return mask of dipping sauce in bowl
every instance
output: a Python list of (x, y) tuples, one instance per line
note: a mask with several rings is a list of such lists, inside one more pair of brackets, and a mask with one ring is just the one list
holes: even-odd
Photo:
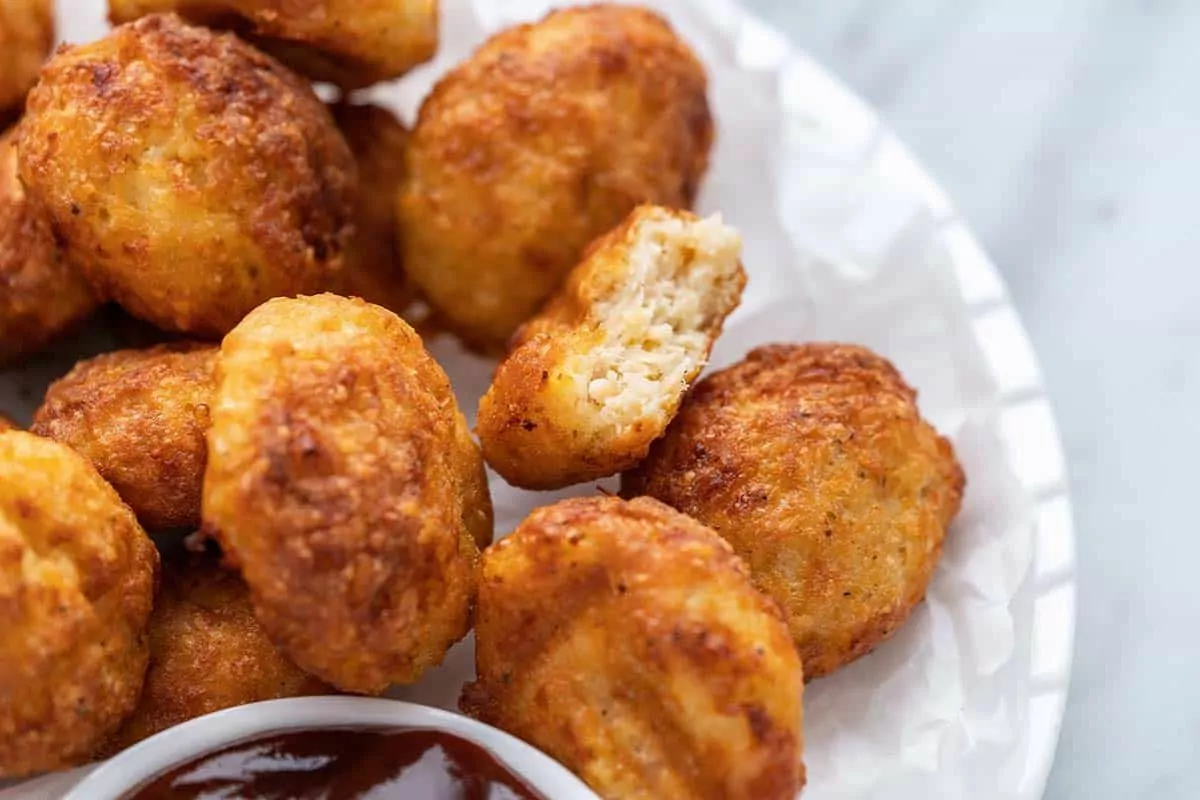
[(287, 731), (260, 736), (202, 755), (164, 773), (125, 795), (132, 800), (189, 800), (193, 798), (321, 798), (327, 800), (402, 798), (409, 800), (547, 800), (478, 744), (440, 730), (379, 728), (324, 728)]

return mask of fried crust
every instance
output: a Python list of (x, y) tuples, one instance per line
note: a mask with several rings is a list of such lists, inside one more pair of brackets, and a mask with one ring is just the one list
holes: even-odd
[(141, 697), (135, 711), (97, 753), (96, 758), (106, 758), (158, 732), (208, 713), (263, 700), (334, 693), (330, 687), (303, 672), (276, 650), (255, 618), (247, 589), (236, 573), (221, 568), (213, 555), (186, 554), (164, 563), (162, 586), (149, 622), (150, 660)]
[[(701, 298), (697, 304), (704, 313), (696, 326), (705, 339), (702, 352), (676, 382), (658, 380), (656, 396), (636, 405), (633, 413), (611, 425), (599, 409), (602, 404), (589, 396), (591, 376), (576, 373), (579, 357), (602, 348), (616, 332), (630, 325), (626, 317), (650, 316), (645, 304), (601, 310), (638, 278), (631, 256), (641, 223), (674, 218), (689, 223), (699, 219), (691, 213), (646, 205), (635, 210), (620, 226), (597, 240), (541, 312), (519, 330), (480, 405), (477, 427), (488, 463), (513, 485), (529, 489), (555, 489), (608, 476), (632, 467), (645, 457), (652, 442), (664, 433), (688, 388), (702, 370), (727, 316), (738, 304), (747, 276), (739, 263), (736, 272), (705, 289), (712, 297)], [(683, 284), (683, 274), (671, 277), (672, 285)]]
[(7, 110), (21, 105), (28, 91), (36, 81), (39, 69), (53, 47), (55, 34), (53, 0), (0, 0), (0, 116)]
[(201, 489), (206, 457), (205, 435), (208, 429), (217, 347), (183, 341), (142, 350), (128, 350), (105, 354), (81, 363), (48, 389), (44, 402), (35, 415), (31, 431), (66, 444), (88, 458), (137, 515), (143, 526), (153, 530), (199, 526)]
[(405, 268), (448, 326), (477, 348), (495, 350), (558, 288), (589, 242), (618, 224), (639, 202), (689, 208), (705, 171), (713, 135), (704, 67), (661, 17), (644, 9), (605, 4), (555, 11), (538, 23), (501, 31), (439, 82), (421, 108), (408, 153), (408, 172), (399, 203)]
[(17, 157), (13, 130), (0, 134), (0, 364), (16, 360), (37, 350), (90, 315), (98, 305), (95, 295), (83, 277), (65, 262), (47, 219), (29, 201), (17, 175)]
[(396, 217), (397, 189), (403, 179), (409, 132), (391, 112), (380, 106), (343, 103), (330, 106), (331, 111), (357, 162), (360, 179), (355, 218), (355, 233), (346, 253), (346, 266), (334, 288), (337, 294), (359, 297), (398, 313), (403, 312), (414, 298), (415, 290), (404, 271), (400, 256)]
[(731, 543), (750, 568), (756, 585), (781, 603), (809, 678), (820, 677), (863, 655), (893, 633), (923, 596), (940, 555), (947, 527), (960, 507), (965, 481), (951, 444), (919, 416), (915, 392), (889, 362), (861, 346), (822, 344), (766, 346), (752, 351), (745, 360), (698, 383), (665, 437), (655, 444), (648, 459), (622, 479), (623, 496), (651, 495), (710, 526)]
[(438, 0), (109, 0), (109, 17), (114, 24), (128, 22), (151, 13), (175, 12), (195, 23), (234, 30), (299, 73), (313, 79), (337, 84), (344, 89), (357, 89), (400, 76), (434, 56), (438, 43)]
[(466, 687), (461, 705), (466, 712), (530, 742), (567, 766), (603, 797), (791, 800), (803, 785), (801, 717), (803, 685), (801, 666), (777, 606), (753, 588), (743, 565), (726, 542), (700, 524), (651, 499), (593, 498), (570, 499), (535, 511), (512, 534), (486, 551), (476, 618), (476, 682)]
[(447, 378), (410, 327), (392, 313), (359, 300), (323, 295), (265, 303), (225, 338), (219, 358), (203, 496), (204, 528), (215, 535), (250, 587), (256, 615), (273, 642), (305, 670), (346, 691), (378, 694), (390, 684), (414, 681), (466, 633), (474, 595), (480, 531), (468, 528), (466, 498), (480, 498), (478, 459), (464, 457), (458, 410)]
[(159, 327), (203, 337), (220, 337), (266, 298), (323, 290), (343, 266), (343, 252), (353, 229), (351, 221), (357, 176), (353, 157), (325, 107), (301, 79), (236, 37), (189, 26), (172, 15), (154, 15), (115, 29), (107, 37), (86, 45), (59, 48), (31, 94), (18, 139), (19, 171), (33, 201), (48, 212), (68, 260), (80, 268), (99, 293)]
[(87, 461), (64, 446), (24, 432), (0, 432), (0, 762), (0, 779), (81, 764), (136, 705), (147, 663), (146, 628), (158, 574), (158, 553), (127, 507)]

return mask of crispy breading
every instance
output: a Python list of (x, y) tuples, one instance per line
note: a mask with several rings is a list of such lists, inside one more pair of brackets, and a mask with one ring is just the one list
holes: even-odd
[(275, 649), (254, 616), (248, 591), (236, 572), (222, 569), (214, 555), (184, 554), (164, 561), (162, 585), (149, 622), (150, 661), (142, 694), (135, 711), (95, 755), (106, 758), (156, 733), (196, 717), (227, 708), (265, 700), (334, 693), (331, 688), (301, 670)]
[(410, 133), (388, 109), (374, 105), (359, 105), (342, 102), (329, 107), (356, 160), (360, 178), (355, 217), (355, 233), (348, 246), (345, 267), (333, 287), (336, 294), (359, 297), (400, 314), (412, 301), (416, 292), (404, 271), (400, 256), (396, 215), (397, 191), (405, 171), (405, 153)]
[(408, 153), (408, 170), (399, 205), (405, 268), (447, 325), (479, 349), (497, 349), (560, 285), (590, 241), (617, 225), (640, 202), (688, 208), (705, 173), (713, 135), (704, 67), (662, 18), (647, 10), (610, 4), (557, 10), (538, 23), (501, 31), (439, 82), (421, 108)]
[(776, 604), (753, 588), (743, 564), (716, 533), (656, 501), (593, 497), (572, 499), (534, 511), (512, 535), (486, 550), (476, 617), (476, 683), (466, 686), (461, 705), (470, 714), (521, 737), (566, 765), (603, 797), (630, 800), (729, 799), (792, 800), (803, 784), (801, 716), (803, 687), (801, 665)]
[(690, 213), (644, 205), (635, 210), (621, 225), (597, 241), (543, 310), (520, 330), (480, 406), (477, 426), (488, 462), (512, 485), (533, 489), (553, 489), (604, 477), (635, 466), (665, 431), (692, 382), (698, 377), (727, 316), (737, 307), (746, 278), (739, 260), (740, 237), (716, 219), (702, 220)]
[(105, 354), (81, 363), (49, 388), (43, 403), (36, 413), (31, 431), (64, 443), (89, 459), (137, 515), (141, 523), (151, 530), (199, 526), (201, 489), (206, 456), (205, 435), (209, 426), (209, 407), (212, 397), (217, 346), (183, 342), (156, 346), (145, 350), (126, 350)]
[(434, 56), (438, 43), (438, 0), (109, 0), (109, 18), (115, 23), (128, 22), (154, 12), (175, 12), (196, 23), (234, 30), (306, 77), (339, 85), (344, 89), (361, 88), (400, 76)]
[(458, 413), (455, 426), (456, 450), (459, 463), (455, 470), (462, 478), (463, 502), (462, 521), (481, 551), (492, 543), (494, 531), (494, 513), (484, 460), (480, 447), (472, 436), (469, 426), (464, 416)]
[(62, 445), (26, 432), (0, 432), (0, 778), (10, 778), (82, 763), (136, 705), (147, 664), (146, 627), (157, 579), (158, 554), (130, 511), (85, 459)]
[(920, 417), (915, 392), (888, 361), (862, 347), (835, 344), (773, 345), (753, 350), (745, 360), (700, 382), (688, 397), (666, 436), (654, 445), (647, 460), (623, 478), (622, 495), (651, 495), (710, 526), (727, 539), (747, 562), (757, 586), (783, 607), (809, 679), (824, 675), (866, 653), (894, 632), (922, 599), (939, 557), (947, 528), (960, 507), (965, 480), (950, 443)]
[(53, 47), (55, 35), (53, 0), (0, 0), (0, 112), (21, 105), (28, 91), (36, 81), (39, 69)]
[(154, 15), (120, 27), (96, 42), (58, 50), (31, 94), (18, 137), (19, 173), (35, 203), (47, 209), (67, 259), (78, 266), (100, 294), (162, 328), (213, 338), (230, 330), (244, 315), (268, 298), (324, 290), (343, 265), (343, 251), (353, 228), (351, 220), (357, 177), (353, 157), (325, 107), (301, 79), (236, 37), (186, 25), (173, 15)]
[(91, 314), (99, 304), (84, 277), (66, 263), (56, 242), (47, 218), (30, 203), (17, 175), (17, 155), (14, 143), (14, 132), (10, 130), (0, 136), (0, 364), (17, 359), (35, 351)]
[(487, 495), (477, 457), (466, 457), (459, 414), (449, 381), (412, 328), (392, 313), (361, 300), (322, 296), (270, 301), (249, 315), (224, 341), (218, 363), (203, 498), (204, 529), (214, 534), (249, 584), (257, 616), (271, 639), (303, 669), (348, 692), (379, 693), (392, 683), (414, 681), (467, 632), (478, 563), (479, 526), (469, 527), (467, 502)]

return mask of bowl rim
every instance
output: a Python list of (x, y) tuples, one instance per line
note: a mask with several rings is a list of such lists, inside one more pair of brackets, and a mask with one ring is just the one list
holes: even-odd
[(259, 702), (214, 712), (172, 727), (142, 741), (109, 759), (76, 784), (65, 796), (63, 800), (118, 800), (154, 777), (193, 758), (234, 743), (265, 734), (306, 728), (370, 726), (448, 731), (482, 747), (539, 793), (556, 800), (600, 800), (583, 782), (561, 764), (520, 739), (474, 719), (437, 708), (385, 698), (345, 697), (301, 697)]

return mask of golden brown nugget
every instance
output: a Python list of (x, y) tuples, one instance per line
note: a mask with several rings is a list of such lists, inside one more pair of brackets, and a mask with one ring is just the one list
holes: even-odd
[(687, 390), (702, 370), (727, 316), (737, 307), (747, 278), (739, 261), (740, 237), (716, 218), (702, 220), (689, 213), (643, 205), (618, 228), (598, 240), (544, 309), (521, 329), (480, 405), (477, 426), (488, 462), (512, 485), (530, 489), (553, 489), (604, 477), (632, 467), (646, 456), (652, 442), (664, 433)]
[(55, 240), (47, 218), (30, 203), (17, 175), (17, 155), (14, 143), (14, 134), (11, 130), (0, 136), (0, 365), (34, 352), (90, 315), (98, 305), (98, 301), (84, 277), (66, 263)]
[(438, 0), (245, 0), (109, 0), (109, 17), (115, 23), (128, 22), (151, 13), (172, 11), (195, 23), (234, 30), (308, 78), (340, 85), (344, 89), (361, 88), (400, 76), (435, 56), (438, 43)]
[(345, 268), (335, 282), (336, 293), (348, 296), (357, 296), (398, 313), (402, 313), (414, 298), (415, 291), (403, 268), (400, 256), (396, 215), (397, 191), (405, 171), (405, 154), (410, 133), (391, 112), (381, 106), (338, 103), (330, 107), (336, 122), (356, 158), (360, 179), (355, 218), (355, 233), (348, 247)]
[(4, 415), (0, 413), (0, 433), (11, 430), (20, 430), (19, 426), (10, 419)]
[(888, 361), (862, 347), (834, 344), (773, 345), (753, 350), (743, 362), (703, 379), (690, 393), (666, 436), (654, 445), (647, 460), (623, 478), (622, 494), (653, 496), (709, 525), (729, 541), (747, 563), (757, 586), (781, 603), (809, 679), (827, 674), (871, 650), (899, 627), (923, 596), (940, 555), (946, 530), (960, 506), (965, 480), (950, 444), (919, 416), (915, 392)]
[(31, 431), (66, 444), (88, 458), (131, 508), (145, 527), (152, 530), (199, 526), (201, 489), (206, 458), (205, 434), (209, 428), (216, 346), (184, 342), (161, 345), (144, 350), (126, 350), (105, 354), (79, 364), (69, 373), (51, 386), (35, 416)]
[(18, 140), (20, 175), (34, 201), (48, 210), (68, 260), (78, 265), (100, 294), (164, 329), (212, 338), (226, 333), (247, 313), (268, 298), (323, 290), (343, 266), (343, 252), (350, 235), (357, 177), (353, 157), (325, 107), (300, 78), (234, 36), (185, 25), (173, 15), (155, 15), (121, 27), (99, 41), (62, 50), (48, 63), (31, 95)]
[(70, 766), (86, 760), (134, 707), (141, 692), (148, 654), (145, 632), (158, 574), (158, 554), (132, 513), (85, 459), (64, 446), (31, 434), (9, 431), (0, 435), (0, 779)]
[(753, 588), (743, 564), (714, 532), (656, 501), (593, 497), (569, 500), (534, 511), (511, 535), (486, 551), (476, 617), (476, 682), (466, 687), (461, 705), (466, 712), (532, 743), (574, 771), (602, 797), (629, 800), (688, 799), (792, 800), (802, 786), (802, 669), (777, 605)]
[(254, 616), (248, 591), (236, 572), (221, 569), (215, 556), (195, 555), (175, 558), (164, 563), (162, 585), (149, 622), (150, 661), (141, 698), (134, 712), (96, 755), (106, 758), (160, 731), (205, 714), (258, 701), (333, 693), (331, 688), (299, 669), (275, 649)]
[(459, 463), (455, 470), (463, 478), (463, 523), (481, 551), (492, 543), (494, 531), (494, 513), (484, 459), (480, 447), (473, 438), (467, 420), (459, 413), (456, 419), (455, 433), (456, 437), (456, 451)]
[(344, 690), (374, 695), (393, 683), (414, 682), (426, 668), (440, 663), (447, 649), (467, 633), (479, 557), (475, 531), (468, 527), (468, 498), (479, 499), (481, 474), (463, 452), (459, 415), (449, 381), (410, 326), (392, 313), (360, 300), (325, 295), (269, 302), (253, 312), (224, 340), (218, 364), (203, 497), (203, 521), (248, 582), (257, 616), (272, 641), (305, 670)]
[(640, 202), (689, 208), (706, 168), (713, 135), (704, 67), (662, 18), (644, 9), (605, 4), (553, 12), (540, 23), (516, 27), (498, 34), (439, 82), (421, 109), (409, 149), (408, 172), (399, 203), (405, 269), (446, 323), (475, 347), (495, 350), (557, 290), (589, 242), (614, 227)]
[(0, 114), (8, 109), (21, 106), (26, 94), (36, 81), (40, 67), (52, 49), (55, 36), (53, 0), (0, 0)]

